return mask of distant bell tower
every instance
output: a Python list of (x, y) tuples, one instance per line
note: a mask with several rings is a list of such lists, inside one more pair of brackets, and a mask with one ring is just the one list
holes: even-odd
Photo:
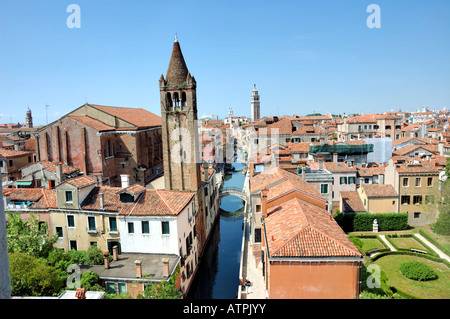
[(201, 177), (198, 142), (197, 119), (196, 86), (195, 78), (190, 74), (186, 64), (176, 35), (166, 77), (161, 75), (159, 82), (160, 91), (164, 168), (165, 189), (169, 190), (188, 191), (193, 191), (197, 192), (201, 184)]
[(28, 128), (32, 128), (33, 126), (32, 113), (29, 107), (27, 107), (26, 116), (26, 127)]
[(256, 84), (254, 84), (254, 89), (252, 90), (251, 101), (251, 120), (254, 121), (260, 119), (260, 97), (256, 88)]

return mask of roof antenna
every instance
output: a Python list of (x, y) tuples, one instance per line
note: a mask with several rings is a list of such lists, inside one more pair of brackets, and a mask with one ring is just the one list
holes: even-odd
[(178, 42), (177, 35), (177, 33), (175, 34), (175, 38), (174, 42)]

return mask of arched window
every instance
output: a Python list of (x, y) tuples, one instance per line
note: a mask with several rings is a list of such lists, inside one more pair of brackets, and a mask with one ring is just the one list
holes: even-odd
[(174, 107), (179, 107), (180, 105), (180, 101), (179, 96), (177, 92), (175, 92), (174, 95), (173, 99), (173, 103)]
[(186, 93), (184, 92), (182, 92), (181, 99), (181, 106), (183, 107), (187, 105), (186, 97)]
[(168, 107), (172, 107), (172, 98), (170, 93), (168, 92), (166, 95), (166, 106)]

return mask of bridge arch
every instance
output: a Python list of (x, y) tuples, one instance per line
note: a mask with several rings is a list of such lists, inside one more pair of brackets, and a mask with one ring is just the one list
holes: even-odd
[(232, 187), (224, 187), (220, 192), (219, 197), (220, 199), (227, 196), (235, 196), (241, 199), (245, 202), (248, 202), (248, 198), (246, 193), (242, 191), (242, 188)]

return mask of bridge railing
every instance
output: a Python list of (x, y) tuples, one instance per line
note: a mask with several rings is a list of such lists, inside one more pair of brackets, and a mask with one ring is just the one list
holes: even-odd
[(230, 191), (230, 190), (239, 192), (244, 193), (243, 190), (243, 188), (241, 188), (233, 186), (225, 186), (227, 187), (223, 187), (221, 191), (222, 192), (226, 191)]

